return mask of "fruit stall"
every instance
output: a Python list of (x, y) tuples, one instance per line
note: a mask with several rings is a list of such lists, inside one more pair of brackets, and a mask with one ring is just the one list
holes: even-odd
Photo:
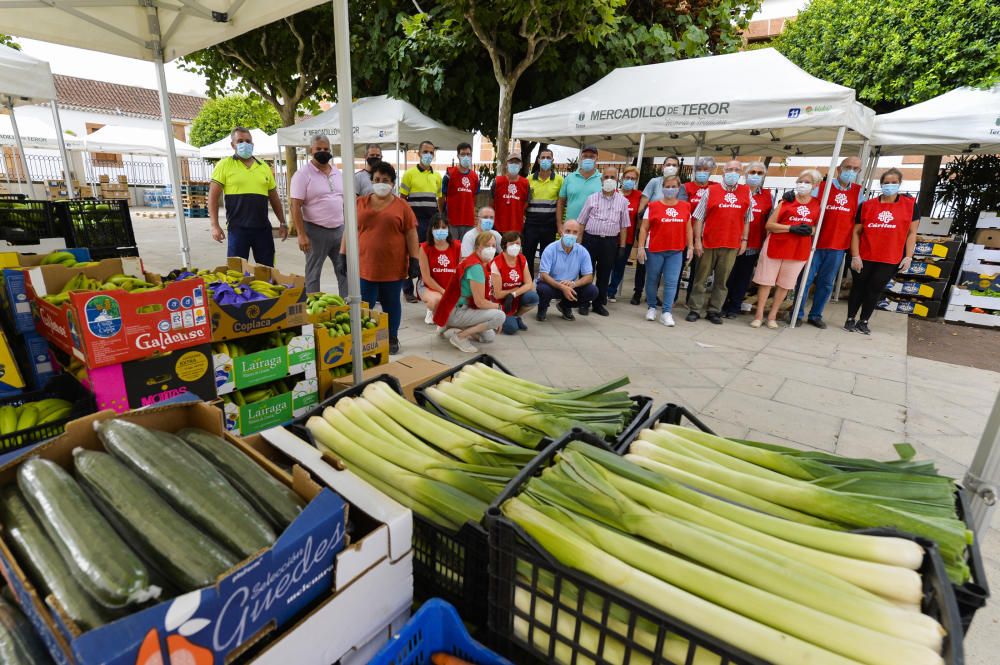
[[(98, 257), (75, 251), (0, 256), (4, 275), (0, 449), (0, 661), (14, 663), (221, 665), (225, 663), (506, 665), (544, 663), (611, 665), (961, 665), (964, 635), (989, 594), (976, 535), (967, 522), (962, 488), (901, 443), (882, 461), (718, 437), (687, 409), (631, 393), (627, 376), (589, 386), (552, 386), (526, 380), (486, 354), (455, 366), (420, 358), (388, 359), (387, 315), (363, 305), (364, 381), (351, 385), (351, 325), (346, 303), (334, 294), (306, 294), (302, 277), (232, 258), (220, 266), (150, 273), (137, 256)], [(31, 334), (44, 342), (48, 375), (25, 352)]]

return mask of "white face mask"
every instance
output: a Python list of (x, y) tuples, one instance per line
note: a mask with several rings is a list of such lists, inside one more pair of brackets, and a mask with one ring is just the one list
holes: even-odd
[(480, 250), (479, 254), (481, 258), (484, 262), (489, 262), (495, 257), (496, 251), (496, 247), (485, 247)]
[(605, 193), (609, 193), (614, 192), (617, 188), (618, 184), (616, 180), (611, 179), (607, 179), (602, 182), (602, 188)]
[(811, 194), (814, 186), (810, 183), (806, 182), (797, 182), (795, 185), (795, 194), (803, 196)]
[(375, 195), (379, 197), (386, 197), (391, 194), (392, 190), (392, 184), (388, 183), (373, 183), (372, 187)]
[(663, 176), (676, 176), (678, 172), (678, 168), (674, 166), (665, 166), (663, 169)]
[(509, 256), (514, 257), (518, 256), (521, 251), (521, 246), (518, 244), (509, 244), (506, 248), (506, 252)]

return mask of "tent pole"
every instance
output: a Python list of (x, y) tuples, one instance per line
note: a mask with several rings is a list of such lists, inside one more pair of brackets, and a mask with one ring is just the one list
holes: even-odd
[[(348, 281), (352, 344), (353, 374), (355, 385), (363, 380), (363, 353), (358, 234), (356, 201), (353, 177), (344, 177), (343, 183)], [(353, 159), (354, 151), (353, 139), (352, 92), (348, 0), (332, 0), (335, 46), (335, 51), (342, 160)]]
[[(834, 302), (839, 302), (839, 296), (841, 292), (844, 265), (846, 262), (846, 252), (838, 270), (831, 299)], [(870, 141), (866, 138), (859, 153), (859, 157), (862, 162), (862, 173), (866, 165), (865, 162), (869, 154), (870, 145)]]
[[(820, 204), (820, 215), (812, 236), (812, 244), (809, 256), (804, 267), (799, 284), (804, 287), (810, 271), (825, 214), (826, 207), (832, 187), (832, 183), (824, 188)], [(840, 159), (840, 155), (846, 130), (846, 126), (841, 126), (838, 131), (835, 142), (834, 149), (827, 175), (829, 181), (833, 174)], [(804, 289), (798, 287), (790, 321), (790, 328), (795, 328), (797, 317), (805, 296)]]
[(71, 199), (76, 197), (75, 189), (72, 182), (71, 164), (69, 154), (66, 147), (60, 118), (57, 107), (56, 100), (51, 100), (50, 104), (54, 125), (56, 132), (60, 153), (63, 160), (64, 167), (63, 171), (68, 195)]
[(7, 95), (6, 106), (10, 115), (12, 128), (19, 156), (20, 166), (24, 176), (28, 197), (34, 199), (34, 191), (22, 140), (18, 127), (12, 102), (11, 97)]
[(1000, 392), (997, 397), (972, 462), (964, 478), (963, 483), (969, 504), (969, 511), (973, 527), (977, 535), (990, 526), (1000, 490)]
[(397, 173), (397, 178), (402, 178), (399, 172), (400, 166), (400, 156), (399, 152), (400, 148), (400, 144), (398, 138), (398, 127), (397, 130), (397, 139), (395, 143), (395, 166)]
[(177, 228), (179, 237), (180, 253), (183, 267), (191, 267), (191, 258), (189, 241), (181, 196), (181, 180), (179, 167), (171, 121), (171, 113), (168, 95), (162, 52), (157, 52), (154, 64), (156, 70), (161, 114), (168, 162), (168, 170), (173, 190), (174, 207), (177, 220)]
[(642, 162), (644, 156), (646, 136), (645, 133), (640, 135), (640, 140), (638, 149), (637, 162), (636, 166), (641, 170)]
[(876, 170), (881, 151), (881, 146), (875, 148), (868, 161), (867, 169), (864, 174), (864, 178), (862, 188), (862, 197), (867, 196), (871, 191), (871, 180), (875, 170)]

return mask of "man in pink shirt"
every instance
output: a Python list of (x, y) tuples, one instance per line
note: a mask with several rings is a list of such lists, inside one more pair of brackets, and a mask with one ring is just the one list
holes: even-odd
[(320, 134), (312, 137), (309, 148), (312, 159), (292, 176), (290, 193), (292, 220), (297, 232), (299, 247), (306, 254), (305, 275), (307, 293), (319, 292), (322, 270), (327, 257), (333, 262), (337, 281), (339, 295), (347, 297), (347, 283), (346, 264), (340, 250), (344, 227), (344, 206), (342, 180), (342, 172), (333, 164), (329, 140), (325, 135)]

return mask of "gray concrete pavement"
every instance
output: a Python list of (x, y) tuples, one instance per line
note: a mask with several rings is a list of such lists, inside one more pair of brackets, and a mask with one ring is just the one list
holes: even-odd
[[(606, 318), (594, 315), (571, 322), (562, 321), (553, 307), (545, 323), (526, 318), (529, 331), (481, 345), (481, 350), (493, 354), (519, 376), (556, 385), (588, 384), (629, 374), (633, 391), (652, 396), (658, 405), (670, 401), (689, 407), (718, 433), (857, 456), (892, 458), (892, 443), (908, 441), (947, 474), (960, 478), (971, 459), (1000, 383), (998, 373), (907, 356), (906, 318), (881, 311), (872, 319), (872, 336), (848, 333), (837, 327), (844, 319), (844, 304), (832, 304), (826, 313), (831, 327), (824, 331), (808, 326), (797, 329), (750, 329), (747, 316), (716, 326), (705, 321), (686, 323), (680, 315), (675, 329), (644, 320), (645, 308), (621, 301), (609, 305), (612, 315)], [(446, 363), (467, 358), (424, 325), (422, 305), (404, 305), (404, 320), (400, 331), (401, 353), (431, 357)], [(136, 220), (135, 228), (142, 256), (149, 269), (166, 271), (180, 264), (174, 220)], [(967, 662), (973, 665), (994, 664), (1000, 649), (1000, 602), (995, 600), (978, 614), (967, 641)], [(225, 260), (225, 248), (211, 240), (206, 219), (188, 221), (194, 265), (211, 267)], [(981, 539), (991, 586), (1000, 593), (1000, 517)], [(277, 266), (284, 271), (302, 274), (304, 261), (293, 238), (278, 244)], [(335, 292), (333, 268), (324, 270), (323, 290)]]

